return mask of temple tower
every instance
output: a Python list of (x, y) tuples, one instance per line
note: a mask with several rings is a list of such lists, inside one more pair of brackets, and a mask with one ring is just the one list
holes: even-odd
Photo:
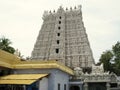
[(88, 39), (84, 25), (83, 21), (82, 20), (82, 16), (81, 5), (76, 8), (75, 6), (73, 10), (71, 7), (69, 11), (66, 7), (66, 10), (65, 10), (60, 6), (57, 12), (51, 12), (45, 11), (43, 15), (43, 24), (40, 31), (33, 49), (32, 53), (31, 58), (35, 60), (57, 60), (68, 66), (72, 68), (77, 67), (83, 67), (81, 68), (87, 67), (91, 67), (94, 62), (93, 56), (92, 53)]

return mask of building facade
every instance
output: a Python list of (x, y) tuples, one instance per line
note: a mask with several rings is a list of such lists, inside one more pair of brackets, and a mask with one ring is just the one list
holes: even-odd
[(73, 70), (65, 66), (57, 61), (53, 60), (49, 61), (33, 61), (35, 60), (28, 61), (30, 60), (25, 61), (21, 61), (21, 59), (14, 55), (8, 53), (1, 50), (0, 51), (0, 75), (1, 73), (2, 70), (7, 71), (9, 68), (10, 72), (10, 73), (2, 75), (1, 74), (0, 77), (0, 90), (69, 90), (69, 77), (72, 75), (74, 75)]
[(82, 20), (82, 15), (81, 6), (75, 7), (73, 10), (71, 7), (69, 11), (66, 7), (66, 10), (65, 10), (60, 6), (57, 12), (49, 12), (45, 11), (43, 17), (43, 24), (40, 31), (33, 49), (32, 53), (31, 58), (37, 60), (48, 60), (55, 59), (61, 62), (67, 66), (72, 68), (79, 67), (91, 67), (94, 62), (93, 56), (92, 53), (88, 39), (84, 25), (83, 21)]

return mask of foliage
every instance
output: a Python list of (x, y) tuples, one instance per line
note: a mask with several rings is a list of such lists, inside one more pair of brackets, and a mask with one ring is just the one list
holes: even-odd
[(115, 74), (116, 72), (119, 76), (120, 74), (120, 42), (118, 42), (113, 46), (112, 50), (113, 48), (114, 56), (114, 68)]
[(113, 54), (110, 50), (108, 51), (103, 52), (103, 54), (102, 54), (100, 59), (100, 63), (103, 63), (104, 70), (107, 71), (111, 71), (111, 65), (113, 64), (110, 63), (112, 59), (113, 55)]
[[(1, 38), (0, 39), (0, 49), (8, 52), (14, 54), (15, 50), (14, 48), (10, 46), (12, 44), (10, 40), (7, 38), (3, 37)], [(10, 69), (6, 69), (4, 70), (0, 70), (0, 76), (6, 75), (10, 74)]]
[(1, 49), (8, 52), (13, 54), (15, 51), (15, 49), (9, 45), (13, 44), (12, 43), (10, 40), (4, 37), (3, 37), (1, 38), (0, 39), (0, 49)]
[(117, 74), (118, 75), (120, 75), (120, 42), (117, 42), (114, 46), (113, 44), (112, 50), (108, 50), (104, 52), (103, 53), (100, 58), (99, 61), (99, 63), (103, 63), (104, 67), (104, 70), (107, 71), (113, 72)]

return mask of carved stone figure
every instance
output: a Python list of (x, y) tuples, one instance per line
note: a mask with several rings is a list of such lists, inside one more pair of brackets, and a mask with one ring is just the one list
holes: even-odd
[(103, 64), (102, 64), (99, 66), (92, 65), (92, 74), (103, 74), (104, 73)]
[(75, 76), (79, 77), (80, 76), (84, 73), (83, 72), (81, 68), (79, 67), (78, 67), (74, 68), (74, 70)]

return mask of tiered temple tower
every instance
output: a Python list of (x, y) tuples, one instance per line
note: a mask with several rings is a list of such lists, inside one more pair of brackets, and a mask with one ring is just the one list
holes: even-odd
[(65, 10), (60, 6), (57, 12), (51, 12), (45, 11), (43, 17), (43, 24), (40, 31), (33, 49), (31, 58), (35, 60), (57, 60), (68, 66), (72, 68), (77, 67), (83, 67), (81, 68), (87, 67), (91, 67), (94, 62), (93, 56), (92, 53), (88, 39), (84, 25), (83, 21), (82, 20), (82, 16), (81, 5), (76, 8), (75, 6), (73, 10), (71, 7), (69, 11), (66, 7), (66, 10)]

